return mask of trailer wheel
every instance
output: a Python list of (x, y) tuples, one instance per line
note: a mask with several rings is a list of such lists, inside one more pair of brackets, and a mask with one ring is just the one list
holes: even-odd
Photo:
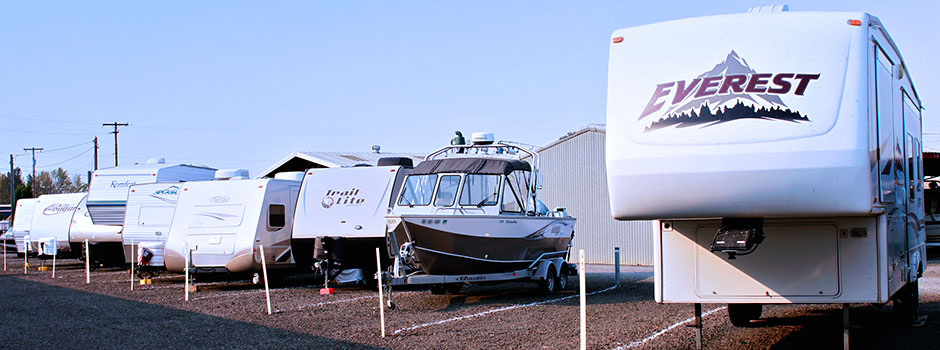
[(735, 326), (740, 327), (745, 327), (750, 325), (750, 321), (759, 319), (762, 312), (762, 304), (728, 304), (728, 312), (731, 323)]
[(539, 291), (544, 294), (552, 294), (556, 292), (558, 288), (558, 275), (554, 271), (556, 270), (550, 265), (546, 273), (545, 279), (538, 282), (539, 287)]
[(458, 294), (462, 288), (462, 284), (460, 283), (448, 283), (450, 284), (445, 284), (444, 287), (447, 293), (452, 294)]
[(430, 290), (433, 295), (442, 295), (446, 292), (445, 288), (443, 284), (434, 284), (430, 285)]
[(904, 326), (909, 326), (915, 324), (918, 320), (918, 312), (919, 296), (918, 281), (916, 281), (907, 284), (898, 291), (893, 300), (893, 306), (895, 319), (898, 324)]
[(562, 291), (566, 289), (569, 276), (568, 266), (563, 265), (561, 269), (560, 270), (558, 278), (558, 285), (557, 290)]

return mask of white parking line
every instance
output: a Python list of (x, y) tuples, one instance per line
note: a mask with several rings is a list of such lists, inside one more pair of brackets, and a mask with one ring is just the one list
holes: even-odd
[(297, 307), (286, 309), (279, 309), (274, 311), (274, 313), (281, 313), (291, 311), (295, 311), (304, 309), (314, 307), (333, 304), (342, 303), (371, 298), (377, 298), (377, 296), (367, 295), (348, 299), (344, 299), (328, 301), (314, 303), (310, 304), (302, 305)]
[[(657, 338), (662, 335), (678, 327), (694, 320), (694, 316), (686, 319), (676, 323), (653, 334), (643, 339), (636, 341), (630, 343), (616, 348), (613, 350), (620, 350), (632, 348), (637, 347)], [(727, 308), (726, 306), (722, 306), (705, 312), (702, 315), (703, 318), (715, 312), (723, 310)]]
[[(473, 314), (455, 317), (447, 319), (421, 324), (408, 327), (396, 330), (391, 334), (395, 335), (404, 332), (427, 327), (461, 320), (473, 318), (493, 313), (526, 307), (553, 303), (579, 297), (579, 294), (574, 294), (569, 296), (548, 300), (523, 304), (518, 304), (485, 311)], [(606, 292), (615, 289), (617, 286), (612, 286), (605, 289), (593, 292), (587, 293), (588, 296)]]

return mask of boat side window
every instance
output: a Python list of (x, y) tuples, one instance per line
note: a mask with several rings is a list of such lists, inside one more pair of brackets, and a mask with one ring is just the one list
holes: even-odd
[(426, 175), (410, 175), (406, 178), (398, 205), (417, 206), (424, 206), (430, 204), (433, 191), (438, 175), (428, 174)]
[(520, 201), (513, 187), (510, 183), (509, 177), (507, 175), (507, 181), (504, 181), (501, 210), (503, 212), (521, 213), (522, 209), (520, 203)]
[(494, 206), (498, 203), (499, 179), (499, 175), (470, 174), (465, 176), (464, 186), (460, 196), (460, 200), (459, 204), (463, 206), (474, 206), (478, 207), (487, 206)]
[(455, 202), (460, 181), (460, 175), (445, 175), (441, 177), (436, 194), (434, 204), (435, 206), (446, 207), (452, 206)]
[(273, 231), (278, 230), (284, 227), (286, 223), (286, 209), (285, 205), (279, 204), (270, 204), (268, 210), (268, 230)]

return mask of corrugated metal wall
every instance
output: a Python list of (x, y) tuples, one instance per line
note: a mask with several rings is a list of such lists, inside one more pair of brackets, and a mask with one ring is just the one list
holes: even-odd
[(570, 214), (578, 219), (575, 228), (575, 242), (571, 256), (575, 257), (578, 249), (584, 249), (587, 263), (614, 264), (613, 248), (617, 246), (621, 247), (621, 262), (625, 264), (652, 265), (653, 261), (653, 223), (649, 221), (617, 221), (612, 218), (609, 207), (609, 199), (604, 158), (605, 152), (605, 132), (597, 129), (587, 129), (576, 134), (563, 141), (540, 150), (544, 186), (539, 196), (551, 210), (559, 206), (565, 206)]

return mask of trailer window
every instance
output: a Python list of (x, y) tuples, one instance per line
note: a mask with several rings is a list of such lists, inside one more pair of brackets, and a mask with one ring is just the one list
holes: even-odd
[(194, 206), (194, 212), (190, 218), (188, 225), (189, 228), (207, 228), (230, 227), (235, 227), (241, 224), (244, 213), (244, 206), (240, 204), (234, 204), (230, 205), (200, 205)]
[(430, 204), (433, 191), (437, 179), (437, 175), (411, 175), (407, 177), (402, 192), (398, 205), (417, 206), (422, 206)]
[(440, 184), (439, 182), (435, 200), (435, 206), (448, 207), (453, 205), (455, 201), (460, 181), (460, 175), (446, 175), (441, 177)]
[(273, 231), (274, 230), (278, 230), (282, 228), (286, 225), (286, 206), (279, 204), (270, 204), (268, 210), (268, 229)]
[(466, 176), (464, 186), (460, 198), (460, 205), (465, 206), (495, 206), (498, 200), (499, 182), (499, 175), (491, 175), (471, 174)]
[(137, 224), (140, 226), (169, 226), (174, 214), (175, 207), (140, 207), (139, 211)]
[(896, 202), (896, 177), (895, 170), (899, 165), (901, 161), (897, 156), (900, 152), (896, 145), (896, 133), (894, 129), (893, 100), (894, 89), (892, 75), (893, 64), (877, 44), (875, 47), (875, 82), (876, 104), (878, 127), (878, 143), (879, 147), (878, 158), (879, 167), (880, 198), (882, 202)]

